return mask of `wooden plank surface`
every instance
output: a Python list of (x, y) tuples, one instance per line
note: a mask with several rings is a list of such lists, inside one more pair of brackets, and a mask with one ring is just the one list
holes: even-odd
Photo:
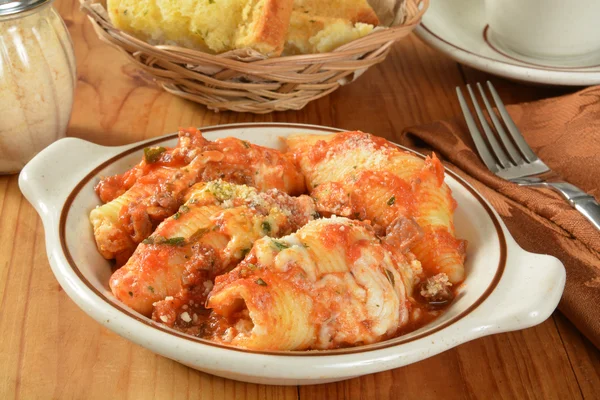
[[(332, 384), (300, 387), (278, 387), (246, 384), (219, 378), (190, 369), (129, 342), (97, 324), (77, 307), (63, 292), (50, 271), (45, 251), (43, 227), (36, 213), (19, 192), (15, 175), (0, 177), (0, 330), (0, 398), (149, 399), (179, 398), (188, 399), (358, 399), (521, 398), (558, 399), (597, 398), (600, 385), (600, 354), (559, 312), (539, 326), (522, 331), (492, 336), (471, 342), (424, 361), (403, 368)], [(79, 9), (78, 0), (56, 0), (55, 6), (64, 18), (74, 40), (78, 71), (76, 99), (68, 135), (107, 145), (124, 144), (174, 131), (181, 126), (198, 126), (251, 121), (278, 121), (311, 123), (368, 131), (391, 139), (407, 126), (461, 116), (454, 94), (455, 86), (490, 78), (487, 74), (463, 67), (426, 46), (413, 36), (396, 45), (386, 62), (372, 68), (357, 81), (297, 112), (284, 112), (261, 116), (231, 113), (213, 113), (200, 106), (172, 96), (147, 83), (120, 53), (101, 42)], [(491, 77), (507, 103), (536, 100), (574, 90), (523, 85)]]

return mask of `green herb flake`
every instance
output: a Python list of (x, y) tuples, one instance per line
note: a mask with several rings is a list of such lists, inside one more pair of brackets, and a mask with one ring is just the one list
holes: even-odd
[(142, 243), (148, 245), (156, 243), (154, 242), (154, 238), (153, 237), (149, 237), (145, 239), (142, 242)]
[(263, 223), (262, 221), (261, 227), (264, 233), (269, 234), (271, 231), (271, 226), (269, 222), (268, 221), (264, 221)]
[(164, 242), (164, 244), (174, 246), (180, 246), (184, 244), (185, 244), (185, 238), (181, 237), (175, 237), (167, 239)]
[(281, 251), (288, 248), (290, 247), (287, 244), (274, 240), (270, 242), (276, 250)]
[(144, 148), (144, 156), (147, 163), (154, 163), (158, 161), (162, 153), (166, 151), (167, 150), (163, 147), (146, 147), (148, 148)]
[(255, 281), (256, 283), (257, 284), (261, 286), (267, 286), (267, 283), (265, 281), (260, 278), (259, 278)]
[(133, 297), (133, 293), (134, 292), (130, 291), (128, 293), (130, 297)]
[(128, 11), (127, 9), (122, 12), (124, 13), (122, 14), (127, 15)]
[(146, 287), (148, 288), (148, 289), (151, 293), (155, 293), (154, 288), (151, 286)]
[(215, 0), (209, 0), (209, 4), (214, 4), (215, 2)]
[(250, 148), (250, 144), (247, 142), (243, 140), (241, 141), (245, 148)]
[(386, 269), (385, 268), (385, 272), (388, 279), (392, 285), (393, 286), (395, 286), (395, 279), (393, 274), (390, 270)]
[[(188, 238), (188, 242), (193, 243), (197, 241), (207, 233), (210, 232), (210, 229), (206, 228), (200, 228), (195, 232)], [(218, 226), (216, 226), (212, 229), (215, 230), (216, 227), (218, 230)]]
[(395, 196), (393, 196), (387, 201), (387, 205), (389, 206), (392, 206), (395, 202)]
[(180, 212), (178, 212), (173, 215), (173, 219), (175, 220), (179, 219), (180, 215), (181, 215)]
[(317, 219), (321, 217), (321, 214), (317, 211), (315, 211), (311, 213), (311, 217), (314, 219)]
[(179, 213), (185, 213), (189, 212), (190, 209), (189, 208), (187, 205), (182, 205), (179, 209)]

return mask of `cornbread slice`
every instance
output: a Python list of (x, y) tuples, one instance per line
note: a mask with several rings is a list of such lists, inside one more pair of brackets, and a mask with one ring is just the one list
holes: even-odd
[(116, 27), (152, 44), (174, 44), (189, 48), (194, 48), (209, 52), (218, 53), (241, 48), (251, 48), (268, 56), (276, 56), (281, 53), (287, 32), (294, 0), (122, 0), (108, 0), (107, 5), (110, 18)]
[(290, 26), (283, 53), (285, 55), (303, 54), (322, 53), (331, 51), (344, 44), (367, 35), (374, 29), (373, 25), (358, 22), (355, 24), (348, 20), (340, 18), (332, 18), (313, 16), (302, 13), (293, 12), (291, 18)]
[(334, 0), (330, 1), (310, 0), (295, 0), (290, 22), (290, 26), (283, 54), (288, 55), (318, 53), (328, 52), (344, 44), (369, 34), (379, 22), (377, 15), (365, 0)]

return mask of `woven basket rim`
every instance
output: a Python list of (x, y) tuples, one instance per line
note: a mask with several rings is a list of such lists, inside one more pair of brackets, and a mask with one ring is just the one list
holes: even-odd
[[(254, 60), (243, 60), (225, 57), (220, 54), (214, 54), (180, 46), (166, 45), (154, 45), (137, 38), (122, 30), (115, 27), (110, 20), (105, 19), (89, 6), (94, 3), (90, 0), (79, 0), (82, 9), (94, 23), (94, 27), (102, 29), (114, 38), (120, 41), (125, 41), (136, 47), (141, 48), (137, 51), (156, 53), (156, 57), (160, 57), (160, 53), (165, 52), (171, 57), (180, 58), (182, 63), (194, 64), (205, 63), (242, 71), (249, 72), (249, 68), (256, 67), (259, 74), (268, 71), (274, 73), (278, 71), (278, 66), (288, 71), (290, 64), (297, 64), (300, 70), (308, 65), (329, 62), (333, 60), (346, 61), (354, 55), (396, 40), (396, 36), (403, 34), (407, 30), (411, 30), (420, 23), (421, 18), (428, 8), (430, 0), (406, 0), (407, 16), (406, 20), (401, 24), (372, 32), (365, 36), (347, 43), (329, 52), (321, 53), (291, 55)], [(197, 60), (184, 60), (189, 57)]]

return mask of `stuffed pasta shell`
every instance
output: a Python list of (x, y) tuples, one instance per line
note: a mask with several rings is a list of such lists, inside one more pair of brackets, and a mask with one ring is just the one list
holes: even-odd
[(460, 282), (464, 279), (465, 242), (456, 238), (454, 232), (453, 215), (456, 204), (448, 187), (444, 182), (444, 168), (435, 155), (424, 159), (401, 149), (384, 139), (360, 132), (346, 132), (327, 136), (313, 135), (298, 135), (287, 138), (288, 147), (294, 154), (302, 172), (305, 176), (310, 193), (316, 202), (318, 211), (372, 222), (379, 234), (383, 235), (399, 219), (413, 218), (422, 229), (422, 237), (412, 243), (410, 250), (421, 262), (426, 275), (446, 274), (452, 284)]
[(146, 148), (144, 160), (130, 171), (118, 176), (106, 178), (96, 186), (100, 198), (109, 202), (91, 211), (90, 217), (98, 249), (106, 259), (116, 259), (118, 265), (122, 265), (133, 252), (139, 242), (147, 238), (160, 222), (177, 211), (183, 202), (184, 193), (197, 182), (221, 179), (229, 182), (256, 187), (260, 191), (275, 189), (295, 195), (305, 191), (304, 179), (293, 163), (290, 155), (283, 154), (277, 150), (254, 145), (240, 139), (229, 137), (212, 142), (205, 139), (198, 130), (190, 129), (179, 132), (179, 145), (173, 149), (158, 147)]
[(369, 224), (344, 218), (331, 218), (312, 221), (295, 233), (278, 239), (265, 237), (256, 241), (249, 255), (232, 271), (218, 277), (206, 304), (221, 321), (208, 337), (213, 340), (251, 349), (280, 350), (329, 349), (376, 342), (392, 336), (409, 321), (409, 307), (408, 291), (411, 286), (414, 265), (400, 252), (380, 241)]
[(116, 259), (117, 265), (122, 265), (131, 255), (138, 244), (149, 236), (157, 225), (168, 216), (174, 214), (183, 202), (184, 193), (197, 181), (197, 177), (205, 162), (203, 157), (198, 156), (187, 166), (183, 168), (157, 167), (146, 175), (138, 178), (135, 184), (121, 195), (107, 203), (94, 209), (90, 213), (90, 221), (93, 227), (94, 236), (98, 250), (107, 259)]
[(221, 181), (195, 184), (185, 196), (186, 202), (175, 214), (163, 221), (147, 239), (143, 240), (127, 263), (113, 274), (110, 280), (111, 290), (118, 299), (135, 310), (145, 315), (151, 315), (155, 310), (155, 318), (166, 323), (173, 324), (178, 314), (177, 309), (203, 305), (215, 276), (226, 272), (238, 263), (250, 250), (255, 240), (267, 235), (274, 237), (288, 235), (315, 217), (314, 203), (309, 196), (292, 197), (275, 189), (265, 192), (243, 185), (237, 185)]

